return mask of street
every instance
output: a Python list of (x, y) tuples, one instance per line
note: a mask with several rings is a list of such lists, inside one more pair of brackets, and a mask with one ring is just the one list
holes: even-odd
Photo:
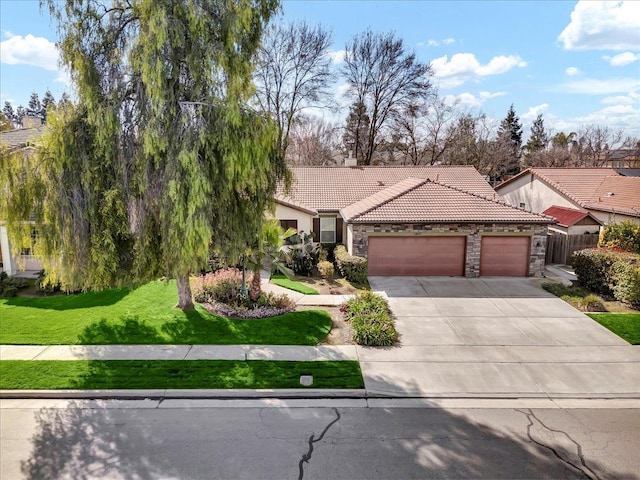
[(640, 479), (640, 411), (636, 400), (461, 400), (293, 400), (140, 400), (136, 401), (36, 400), (0, 400), (1, 430), (0, 447), (1, 479), (40, 479), (326, 479), (497, 478)]

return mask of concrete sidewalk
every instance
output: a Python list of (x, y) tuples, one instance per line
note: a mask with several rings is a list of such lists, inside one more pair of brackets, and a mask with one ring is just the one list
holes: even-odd
[(256, 345), (64, 345), (40, 346), (7, 345), (0, 345), (0, 360), (117, 360), (239, 360), (312, 361), (357, 360), (357, 351), (355, 345), (323, 346)]

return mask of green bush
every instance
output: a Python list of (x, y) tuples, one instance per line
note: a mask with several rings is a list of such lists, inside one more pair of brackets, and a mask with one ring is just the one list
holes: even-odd
[(342, 276), (351, 282), (363, 284), (367, 282), (367, 274), (368, 264), (366, 258), (350, 255), (342, 244), (334, 249), (334, 254), (337, 266)]
[(611, 252), (603, 249), (586, 249), (575, 252), (572, 257), (571, 263), (578, 279), (578, 283), (585, 288), (594, 292), (605, 295), (612, 295), (612, 291), (609, 287), (609, 271), (616, 258), (615, 252)]
[(356, 296), (342, 304), (340, 309), (350, 323), (353, 329), (353, 340), (359, 344), (369, 346), (388, 346), (392, 345), (397, 341), (398, 335), (387, 301), (381, 296), (369, 292), (365, 292)]
[(637, 308), (640, 307), (640, 261), (630, 263), (620, 261), (614, 263), (611, 268), (611, 277), (612, 281), (611, 288), (616, 299), (622, 302), (633, 306)]
[(599, 243), (599, 247), (615, 248), (634, 253), (640, 254), (640, 224), (635, 224), (628, 221), (610, 224), (605, 226), (600, 234)]
[(6, 272), (0, 272), (0, 297), (11, 297), (16, 296), (19, 289), (24, 288), (28, 285), (27, 279), (13, 277), (9, 277)]
[(584, 311), (591, 312), (606, 312), (606, 309), (603, 303), (601, 298), (594, 294), (590, 294), (582, 298), (579, 305), (579, 309)]
[(242, 285), (242, 272), (234, 268), (227, 268), (192, 279), (192, 290), (195, 301), (201, 303), (234, 303), (239, 296)]
[(328, 261), (320, 261), (317, 267), (320, 274), (322, 278), (327, 279), (332, 279), (334, 274), (334, 267), (332, 263)]
[(611, 295), (621, 302), (629, 304), (635, 307), (640, 306), (640, 255), (623, 252), (618, 252), (601, 249), (588, 249), (579, 251), (574, 254), (572, 262), (580, 285), (592, 291), (605, 295)]

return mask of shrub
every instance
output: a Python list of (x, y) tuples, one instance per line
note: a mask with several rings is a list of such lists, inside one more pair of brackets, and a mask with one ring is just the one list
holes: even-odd
[(228, 268), (194, 278), (192, 288), (195, 301), (202, 303), (234, 303), (239, 296), (242, 285), (242, 272), (235, 268)]
[(576, 308), (582, 311), (595, 312), (604, 312), (606, 309), (601, 298), (597, 295), (591, 294), (588, 290), (573, 286), (569, 287), (559, 283), (544, 283), (540, 286), (545, 290), (559, 297)]
[(605, 226), (600, 234), (599, 243), (599, 247), (616, 248), (635, 253), (640, 255), (640, 224), (634, 224), (629, 221), (610, 224)]
[(203, 304), (205, 308), (215, 314), (233, 318), (254, 319), (267, 318), (291, 312), (295, 310), (295, 303), (286, 295), (277, 295), (263, 292), (255, 303), (246, 298), (237, 297), (235, 301), (231, 303), (222, 303), (218, 302), (212, 303), (207, 302)]
[(370, 346), (389, 346), (394, 344), (397, 340), (398, 336), (390, 310), (387, 302), (383, 297), (369, 292), (365, 292), (352, 298), (341, 305), (340, 309), (350, 323), (353, 329), (353, 340), (359, 344)]
[(623, 252), (616, 252), (603, 249), (587, 249), (575, 253), (572, 261), (580, 285), (597, 293), (612, 295), (618, 300), (636, 307), (640, 305), (640, 255)]
[(634, 263), (618, 261), (613, 264), (611, 268), (611, 288), (616, 299), (620, 301), (631, 305), (635, 307), (640, 307), (640, 261)]
[(367, 282), (367, 274), (368, 264), (366, 258), (350, 255), (342, 244), (334, 249), (334, 254), (337, 266), (342, 276), (351, 282), (363, 284)]
[(590, 294), (582, 298), (580, 302), (579, 309), (584, 311), (591, 312), (606, 312), (606, 309), (603, 303), (601, 298), (594, 294)]
[(301, 234), (290, 237), (292, 239), (297, 239), (297, 243), (293, 244), (288, 247), (288, 254), (286, 259), (287, 265), (296, 275), (302, 275), (309, 276), (317, 266), (320, 254), (321, 248), (320, 244), (313, 241), (312, 235)]
[(327, 261), (320, 261), (317, 267), (320, 274), (322, 278), (327, 279), (332, 279), (334, 274), (334, 267), (332, 263)]
[(575, 252), (571, 262), (574, 269), (580, 285), (594, 292), (606, 295), (611, 295), (612, 293), (609, 287), (609, 271), (616, 258), (615, 253), (601, 249), (586, 249)]
[(11, 297), (16, 296), (19, 289), (26, 287), (29, 283), (25, 279), (13, 277), (9, 277), (6, 272), (0, 272), (0, 297)]

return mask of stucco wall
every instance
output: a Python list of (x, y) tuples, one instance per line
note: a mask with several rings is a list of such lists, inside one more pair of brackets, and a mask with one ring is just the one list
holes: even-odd
[(353, 245), (352, 250), (354, 255), (366, 257), (369, 236), (383, 235), (388, 236), (394, 235), (403, 236), (411, 235), (420, 236), (431, 235), (435, 236), (452, 235), (463, 235), (467, 237), (465, 275), (467, 277), (479, 277), (480, 271), (481, 239), (483, 235), (506, 235), (513, 236), (522, 235), (531, 237), (529, 276), (541, 276), (544, 270), (547, 235), (547, 225), (509, 224), (454, 224), (432, 225), (392, 224), (371, 225), (353, 224)]
[(308, 234), (312, 231), (312, 222), (313, 216), (299, 210), (286, 206), (280, 204), (276, 204), (275, 217), (279, 220), (297, 220), (298, 228), (299, 231), (303, 231)]
[(624, 221), (629, 221), (636, 224), (640, 224), (640, 218), (621, 214), (617, 213), (605, 212), (593, 210), (589, 210), (591, 214), (606, 225), (606, 224), (623, 222)]
[(539, 213), (554, 205), (580, 209), (581, 207), (552, 188), (537, 178), (528, 174), (497, 190), (505, 202), (519, 208), (521, 203), (525, 203), (524, 208), (535, 213)]
[(0, 247), (2, 254), (3, 271), (10, 275), (14, 275), (21, 271), (37, 271), (42, 270), (42, 263), (37, 257), (31, 256), (15, 255), (16, 251), (12, 251), (13, 246), (8, 237), (7, 231), (5, 226), (0, 226)]

